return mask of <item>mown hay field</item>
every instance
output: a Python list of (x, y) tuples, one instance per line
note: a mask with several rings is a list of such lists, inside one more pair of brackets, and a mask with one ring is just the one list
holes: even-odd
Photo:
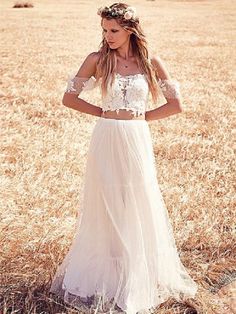
[[(33, 1), (32, 8), (12, 8), (15, 2), (2, 0), (0, 4), (1, 65), (0, 69), (1, 151), (1, 218), (0, 222), (1, 282), (1, 313), (75, 313), (75, 311), (49, 297), (48, 291), (52, 277), (58, 265), (63, 259), (72, 241), (79, 212), (87, 152), (91, 133), (98, 118), (64, 107), (61, 101), (69, 74), (78, 70), (81, 63), (90, 52), (98, 50), (101, 39), (100, 17), (96, 13), (98, 7), (112, 2), (84, 0), (78, 1)], [(200, 287), (196, 297), (183, 304), (168, 301), (155, 311), (160, 314), (179, 313), (227, 314), (235, 311), (235, 233), (235, 154), (233, 138), (235, 134), (236, 70), (236, 1), (183, 1), (165, 0), (155, 1), (135, 0), (128, 3), (136, 7), (149, 44), (150, 52), (160, 56), (165, 63), (172, 77), (180, 82), (184, 112), (164, 119), (149, 122), (153, 140), (158, 178), (174, 230), (177, 245), (182, 261)], [(91, 103), (99, 106), (100, 96), (96, 93), (87, 96)]]

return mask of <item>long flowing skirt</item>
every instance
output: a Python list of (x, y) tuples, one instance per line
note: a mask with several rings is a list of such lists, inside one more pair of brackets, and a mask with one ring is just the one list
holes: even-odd
[(52, 282), (50, 291), (63, 298), (65, 302), (80, 310), (84, 309), (86, 313), (111, 313), (124, 312), (128, 314), (145, 313), (151, 311), (170, 297), (180, 301), (182, 297), (194, 297), (197, 291), (197, 286), (181, 262), (176, 246), (172, 228), (158, 183), (155, 165), (155, 161), (150, 130), (147, 120), (124, 120), (110, 119), (99, 117), (93, 130), (88, 151), (82, 201), (77, 222), (77, 230), (71, 246), (65, 258), (57, 270)]

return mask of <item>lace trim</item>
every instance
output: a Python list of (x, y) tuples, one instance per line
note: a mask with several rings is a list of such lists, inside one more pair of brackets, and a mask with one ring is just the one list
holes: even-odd
[(117, 115), (119, 112), (119, 110), (123, 109), (127, 111), (131, 111), (132, 114), (136, 116), (137, 116), (141, 115), (145, 113), (145, 110), (141, 109), (132, 108), (128, 107), (130, 108), (126, 107), (120, 107), (116, 109), (106, 109), (102, 108), (103, 113), (104, 112), (109, 111), (116, 111)]
[(73, 77), (69, 76), (67, 82), (67, 86), (65, 92), (68, 93), (75, 94), (79, 94), (83, 91), (88, 91), (92, 90), (97, 86), (97, 82), (95, 78), (93, 76), (89, 78), (87, 77), (79, 77), (75, 76)]
[(163, 93), (164, 97), (173, 99), (176, 98), (180, 98), (181, 94), (180, 93), (180, 85), (178, 81), (165, 79), (164, 80), (160, 79), (159, 78), (158, 84), (161, 89), (162, 93)]

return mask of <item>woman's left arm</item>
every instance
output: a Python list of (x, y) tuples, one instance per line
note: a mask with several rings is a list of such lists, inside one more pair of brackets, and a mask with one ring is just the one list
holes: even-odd
[(145, 112), (145, 118), (147, 121), (161, 119), (169, 116), (175, 114), (182, 112), (182, 107), (181, 96), (179, 88), (179, 82), (172, 79), (166, 67), (160, 57), (152, 57), (151, 60), (156, 72), (156, 75), (159, 79), (158, 83), (161, 89), (163, 94), (167, 101), (167, 103), (157, 108)]

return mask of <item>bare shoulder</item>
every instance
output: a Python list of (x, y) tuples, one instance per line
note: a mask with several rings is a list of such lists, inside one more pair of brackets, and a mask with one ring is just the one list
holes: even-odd
[(91, 53), (86, 57), (90, 59), (90, 61), (98, 63), (96, 62), (98, 61), (100, 56), (100, 52), (93, 52)]
[(88, 77), (88, 78), (95, 75), (96, 71), (97, 62), (98, 62), (100, 55), (100, 53), (98, 52), (91, 52), (86, 56), (79, 69), (76, 75), (76, 76), (81, 77)]
[(171, 79), (171, 77), (166, 65), (165, 64), (165, 63), (161, 58), (160, 56), (154, 55), (150, 58), (152, 64), (156, 71), (159, 78), (164, 79)]

